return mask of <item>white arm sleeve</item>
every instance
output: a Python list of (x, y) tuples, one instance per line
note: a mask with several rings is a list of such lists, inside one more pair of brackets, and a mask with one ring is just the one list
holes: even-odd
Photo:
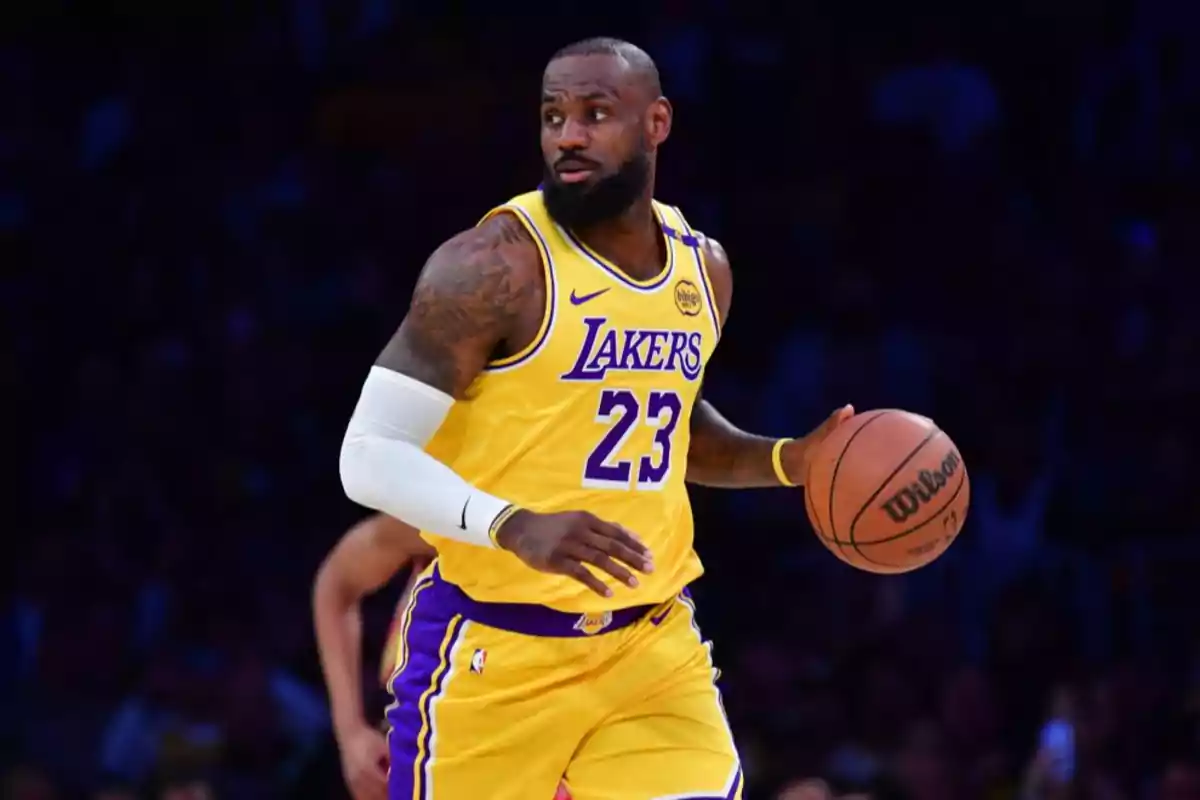
[(426, 532), (486, 547), (495, 547), (490, 534), (491, 525), (512, 504), (474, 488), (448, 467), (425, 452), (424, 448), (440, 427), (455, 400), (447, 394), (416, 380), (388, 369), (373, 365), (366, 380), (340, 452), (340, 475), (346, 495), (357, 503), (386, 513)]

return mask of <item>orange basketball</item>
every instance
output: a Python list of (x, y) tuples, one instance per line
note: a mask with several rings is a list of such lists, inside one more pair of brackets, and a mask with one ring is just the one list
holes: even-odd
[(816, 533), (828, 548), (843, 561), (862, 570), (884, 574), (904, 573), (928, 564), (946, 550), (960, 532), (968, 511), (970, 486), (966, 467), (953, 441), (928, 418), (899, 410), (877, 410), (858, 414), (837, 428), (819, 447), (811, 460), (805, 482), (807, 514)]

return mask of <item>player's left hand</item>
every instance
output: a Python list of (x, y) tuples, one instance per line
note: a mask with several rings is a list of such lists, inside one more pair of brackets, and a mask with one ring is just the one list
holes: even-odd
[(798, 485), (802, 484), (808, 472), (809, 462), (820, 444), (826, 438), (838, 427), (853, 417), (855, 411), (853, 405), (844, 405), (833, 412), (822, 424), (805, 436), (794, 440), (783, 446), (780, 453), (781, 464), (791, 483)]

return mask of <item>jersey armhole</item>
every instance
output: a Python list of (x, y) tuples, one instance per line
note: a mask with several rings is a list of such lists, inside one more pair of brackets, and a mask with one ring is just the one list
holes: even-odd
[(720, 316), (720, 312), (715, 303), (715, 293), (710, 280), (703, 250), (698, 239), (678, 207), (668, 206), (677, 218), (683, 233), (697, 242), (696, 246), (688, 246), (693, 253), (700, 282), (704, 292), (706, 303), (718, 342), (722, 333), (722, 322)]
[(554, 266), (548, 245), (535, 223), (525, 210), (515, 205), (504, 205), (494, 209), (481, 219), (479, 225), (498, 214), (507, 213), (515, 217), (527, 231), (534, 242), (538, 251), (544, 277), (546, 297), (541, 323), (537, 333), (530, 343), (514, 354), (489, 361), (483, 369), (489, 373), (509, 370), (527, 363), (542, 349), (548, 339), (554, 323), (557, 299), (557, 289)]

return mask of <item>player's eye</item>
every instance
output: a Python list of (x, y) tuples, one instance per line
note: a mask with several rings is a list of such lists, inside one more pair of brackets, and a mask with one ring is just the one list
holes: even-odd
[(604, 120), (611, 116), (607, 110), (600, 108), (594, 107), (588, 110), (588, 118), (595, 122), (599, 122)]
[(559, 113), (555, 111), (548, 111), (543, 113), (543, 123), (552, 126), (559, 126), (563, 124), (563, 116)]

